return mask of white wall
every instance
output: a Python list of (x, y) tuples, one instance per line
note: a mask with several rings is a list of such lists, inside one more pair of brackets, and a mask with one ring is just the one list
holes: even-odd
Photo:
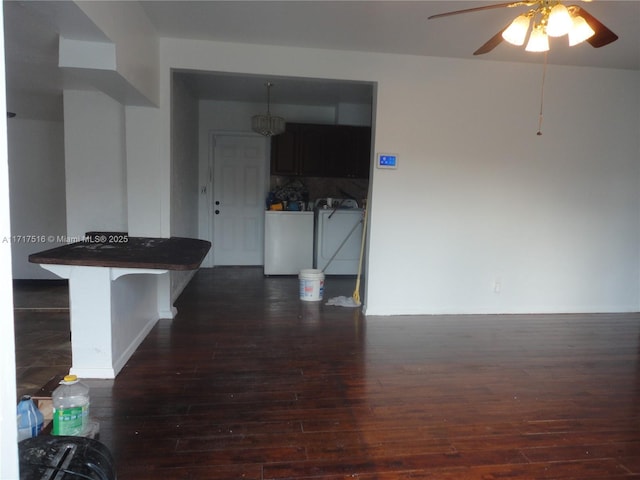
[(28, 256), (33, 253), (55, 247), (66, 242), (65, 171), (64, 148), (64, 132), (62, 122), (32, 120), (16, 117), (8, 121), (7, 127), (9, 155), (9, 171), (11, 187), (11, 219), (13, 236), (12, 253), (13, 279), (48, 279), (57, 277), (51, 273), (28, 261)]
[(157, 108), (129, 106), (125, 108), (126, 128), (126, 166), (127, 188), (127, 221), (129, 235), (144, 237), (162, 237), (162, 230), (163, 203), (162, 199), (164, 171), (164, 165), (158, 162), (162, 145), (159, 110)]
[(543, 135), (536, 136), (542, 65), (351, 52), (161, 39), (162, 75), (168, 77), (170, 68), (367, 81), (376, 82), (375, 151), (394, 152), (401, 158), (398, 171), (374, 171), (372, 178), (366, 314), (472, 313), (602, 311), (636, 311), (639, 306), (639, 202), (638, 72), (575, 67), (548, 67)]
[(197, 214), (198, 208), (198, 102), (181, 79), (177, 78), (173, 81), (171, 144), (171, 232), (173, 236), (196, 237), (198, 232)]
[(127, 194), (125, 140), (125, 120), (124, 107), (113, 99), (100, 92), (65, 90), (64, 95), (67, 226), (68, 235), (72, 237), (82, 236), (88, 231), (127, 231)]
[[(11, 267), (11, 243), (0, 242), (0, 289), (3, 293), (0, 297), (0, 350), (0, 404), (0, 479), (14, 479), (19, 478), (16, 413), (16, 375), (12, 284)], [(6, 115), (0, 119), (0, 237), (11, 237), (9, 199), (9, 176), (7, 146), (7, 132)], [(0, 8), (0, 64), (4, 72), (0, 77), (0, 111), (6, 111), (6, 104), (4, 48), (4, 31), (3, 12)]]
[(362, 126), (371, 126), (372, 114), (372, 105), (345, 103), (341, 103), (337, 105), (336, 114), (336, 123), (341, 125)]
[[(171, 128), (171, 235), (176, 236), (194, 238), (198, 237), (199, 166), (198, 161), (198, 101), (181, 78), (177, 75), (173, 80)], [(174, 302), (192, 277), (195, 271), (171, 271), (171, 302)]]
[[(202, 100), (199, 102), (200, 108), (199, 119), (201, 132), (212, 131), (251, 132), (251, 117), (257, 114), (265, 113), (265, 104), (257, 103), (226, 101)], [(271, 114), (284, 117), (287, 122), (331, 124), (335, 123), (336, 109), (328, 106), (271, 104)]]
[(116, 59), (116, 71), (138, 92), (148, 99), (152, 104), (157, 105), (159, 92), (159, 65), (157, 37), (153, 26), (138, 2), (80, 1), (74, 2), (87, 16), (114, 44)]
[(120, 277), (111, 283), (112, 293), (111, 298), (112, 320), (111, 324), (112, 352), (115, 369), (119, 372), (156, 323), (158, 319), (157, 286), (157, 275), (145, 274), (132, 274)]
[(395, 74), (379, 84), (376, 149), (400, 153), (400, 170), (374, 172), (367, 312), (371, 314), (410, 313), (463, 313), (636, 311), (638, 307), (638, 185), (640, 166), (638, 159), (638, 72), (550, 66), (547, 75), (543, 136), (536, 136), (541, 66), (434, 59), (399, 66), (409, 79), (420, 78), (421, 87)]

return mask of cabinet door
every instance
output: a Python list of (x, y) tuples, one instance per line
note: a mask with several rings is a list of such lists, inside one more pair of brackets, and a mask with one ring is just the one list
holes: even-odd
[(333, 177), (353, 177), (352, 166), (354, 151), (353, 144), (352, 127), (337, 126), (332, 128), (327, 143), (329, 145), (327, 158), (330, 160), (326, 170), (326, 176)]
[(286, 133), (272, 137), (271, 144), (271, 175), (322, 177), (357, 178), (369, 178), (371, 129), (366, 127), (304, 124), (287, 123)]
[(335, 143), (339, 151), (340, 166), (335, 176), (351, 178), (368, 178), (369, 174), (370, 160), (370, 143), (371, 139), (369, 127), (341, 126), (335, 138)]
[(298, 175), (299, 171), (297, 147), (298, 146), (297, 131), (297, 126), (293, 124), (287, 124), (285, 133), (271, 137), (271, 175)]
[(352, 133), (353, 143), (353, 154), (352, 173), (355, 178), (369, 178), (371, 161), (371, 128), (367, 127), (355, 127)]
[(325, 176), (327, 157), (327, 126), (323, 125), (301, 125), (299, 137), (299, 150), (300, 172), (301, 176), (315, 176), (320, 177)]
[(323, 173), (325, 177), (346, 177), (348, 172), (348, 157), (350, 137), (343, 126), (327, 126), (325, 130), (324, 143), (324, 157), (325, 159)]

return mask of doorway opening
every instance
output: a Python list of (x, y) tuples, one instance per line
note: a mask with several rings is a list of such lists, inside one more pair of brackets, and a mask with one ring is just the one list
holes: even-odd
[[(233, 198), (244, 198), (258, 203), (265, 211), (267, 194), (276, 187), (281, 187), (291, 182), (303, 182), (307, 188), (310, 202), (320, 197), (342, 198), (346, 193), (361, 202), (368, 197), (373, 150), (373, 138), (375, 86), (374, 82), (327, 79), (239, 74), (222, 72), (176, 71), (173, 76), (187, 86), (198, 101), (199, 160), (198, 175), (199, 191), (198, 208), (199, 238), (212, 241), (213, 248), (201, 266), (208, 267), (227, 265), (263, 265), (264, 220), (248, 219), (239, 210), (227, 209), (219, 196), (233, 194)], [(333, 162), (329, 152), (319, 159), (320, 168), (306, 171), (298, 166), (290, 171), (277, 170), (274, 165), (272, 146), (278, 137), (261, 137), (251, 131), (251, 116), (266, 113), (265, 85), (271, 82), (270, 105), (271, 114), (283, 117), (288, 125), (363, 127), (367, 129), (367, 137), (369, 149), (367, 167), (352, 174), (344, 174), (338, 169), (321, 170), (322, 165)], [(229, 139), (248, 141), (253, 135), (264, 142), (263, 171), (258, 168), (232, 173), (228, 162), (222, 159), (220, 140), (232, 150), (226, 143)], [(242, 255), (241, 250), (222, 253), (231, 244), (238, 244), (252, 251), (257, 248), (261, 253)], [(251, 191), (241, 192), (235, 186), (244, 187)], [(337, 156), (345, 151), (333, 151)], [(228, 165), (220, 167), (218, 160)]]

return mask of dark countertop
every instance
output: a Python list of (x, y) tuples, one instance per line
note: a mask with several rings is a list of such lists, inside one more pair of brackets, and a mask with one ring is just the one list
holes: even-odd
[(198, 268), (211, 247), (211, 243), (203, 240), (179, 237), (163, 238), (139, 237), (130, 237), (125, 234), (112, 232), (90, 232), (85, 240), (29, 255), (30, 263), (87, 266), (179, 270), (193, 270)]

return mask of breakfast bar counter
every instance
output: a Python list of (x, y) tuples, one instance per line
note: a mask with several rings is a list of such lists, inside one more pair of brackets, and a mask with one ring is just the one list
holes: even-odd
[(211, 246), (210, 242), (197, 239), (177, 237), (164, 238), (142, 237), (130, 237), (126, 234), (116, 233), (99, 233), (89, 232), (83, 241), (70, 244), (30, 255), (28, 259), (31, 263), (65, 265), (76, 265), (102, 267), (163, 269), (170, 270), (188, 270), (197, 269), (208, 252)]
[(197, 239), (177, 237), (165, 238), (143, 237), (129, 237), (126, 233), (104, 232), (90, 232), (80, 241), (30, 255), (28, 260), (69, 281), (72, 359), (71, 373), (84, 378), (114, 378), (160, 318), (172, 318), (176, 310), (170, 305), (171, 287), (170, 271), (181, 271), (185, 272), (197, 270), (211, 247), (211, 242)]

